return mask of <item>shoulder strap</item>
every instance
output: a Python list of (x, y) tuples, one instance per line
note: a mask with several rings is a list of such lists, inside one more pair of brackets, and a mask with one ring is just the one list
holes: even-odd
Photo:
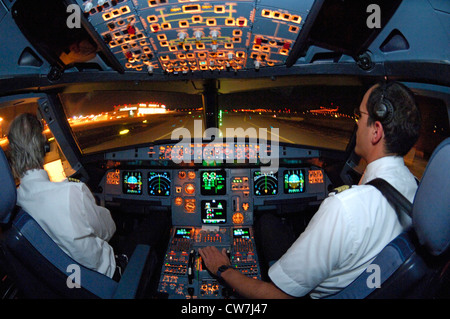
[(375, 179), (365, 184), (371, 185), (377, 188), (385, 197), (398, 213), (399, 209), (403, 210), (407, 215), (411, 217), (412, 213), (412, 203), (405, 197), (401, 193), (385, 180), (380, 178)]

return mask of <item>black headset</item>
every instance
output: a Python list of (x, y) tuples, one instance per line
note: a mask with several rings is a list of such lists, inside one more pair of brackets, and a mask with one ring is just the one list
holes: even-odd
[(383, 85), (381, 97), (379, 102), (374, 108), (374, 117), (376, 121), (379, 121), (383, 123), (383, 124), (387, 124), (391, 122), (393, 118), (394, 114), (394, 107), (390, 100), (386, 97), (387, 93), (387, 90), (391, 83), (387, 83)]

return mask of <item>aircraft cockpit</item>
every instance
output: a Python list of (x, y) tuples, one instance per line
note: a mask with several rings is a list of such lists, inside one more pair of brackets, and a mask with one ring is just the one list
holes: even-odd
[[(214, 246), (225, 251), (232, 267), (249, 278), (268, 281), (270, 264), (265, 255), (258, 222), (265, 213), (277, 216), (300, 236), (325, 199), (344, 185), (358, 185), (367, 165), (355, 151), (360, 105), (366, 91), (376, 83), (396, 81), (411, 89), (421, 114), (420, 137), (403, 160), (419, 184), (435, 151), (450, 135), (450, 32), (450, 7), (446, 1), (432, 0), (401, 1), (277, 0), (198, 1), (194, 0), (0, 0), (1, 49), (0, 76), (0, 145), (9, 160), (8, 128), (16, 116), (26, 112), (38, 115), (47, 143), (44, 167), (53, 183), (72, 180), (86, 184), (98, 205), (109, 210), (117, 229), (110, 245), (122, 246), (143, 220), (168, 220), (156, 245), (152, 272), (143, 266), (136, 273), (146, 273), (144, 299), (243, 299), (237, 292), (208, 270), (199, 252), (203, 247)], [(40, 298), (33, 289), (24, 294), (23, 288), (11, 274), (2, 253), (0, 260), (0, 291), (3, 299)], [(440, 277), (438, 298), (448, 298), (448, 272)], [(5, 237), (11, 224), (4, 222), (0, 234)], [(403, 294), (397, 298), (424, 296)], [(448, 188), (436, 197), (444, 198)]]

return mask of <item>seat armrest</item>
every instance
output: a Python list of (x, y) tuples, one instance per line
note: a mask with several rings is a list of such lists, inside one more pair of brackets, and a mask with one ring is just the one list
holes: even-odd
[(137, 246), (130, 259), (120, 280), (119, 284), (115, 293), (112, 299), (134, 299), (138, 291), (143, 274), (147, 260), (150, 254), (150, 246), (146, 245), (137, 245)]

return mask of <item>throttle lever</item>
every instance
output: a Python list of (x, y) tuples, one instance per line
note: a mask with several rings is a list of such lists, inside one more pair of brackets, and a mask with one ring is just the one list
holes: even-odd
[(196, 254), (195, 250), (193, 248), (190, 252), (189, 256), (188, 267), (188, 278), (189, 284), (193, 284), (192, 283), (194, 276), (194, 265)]

